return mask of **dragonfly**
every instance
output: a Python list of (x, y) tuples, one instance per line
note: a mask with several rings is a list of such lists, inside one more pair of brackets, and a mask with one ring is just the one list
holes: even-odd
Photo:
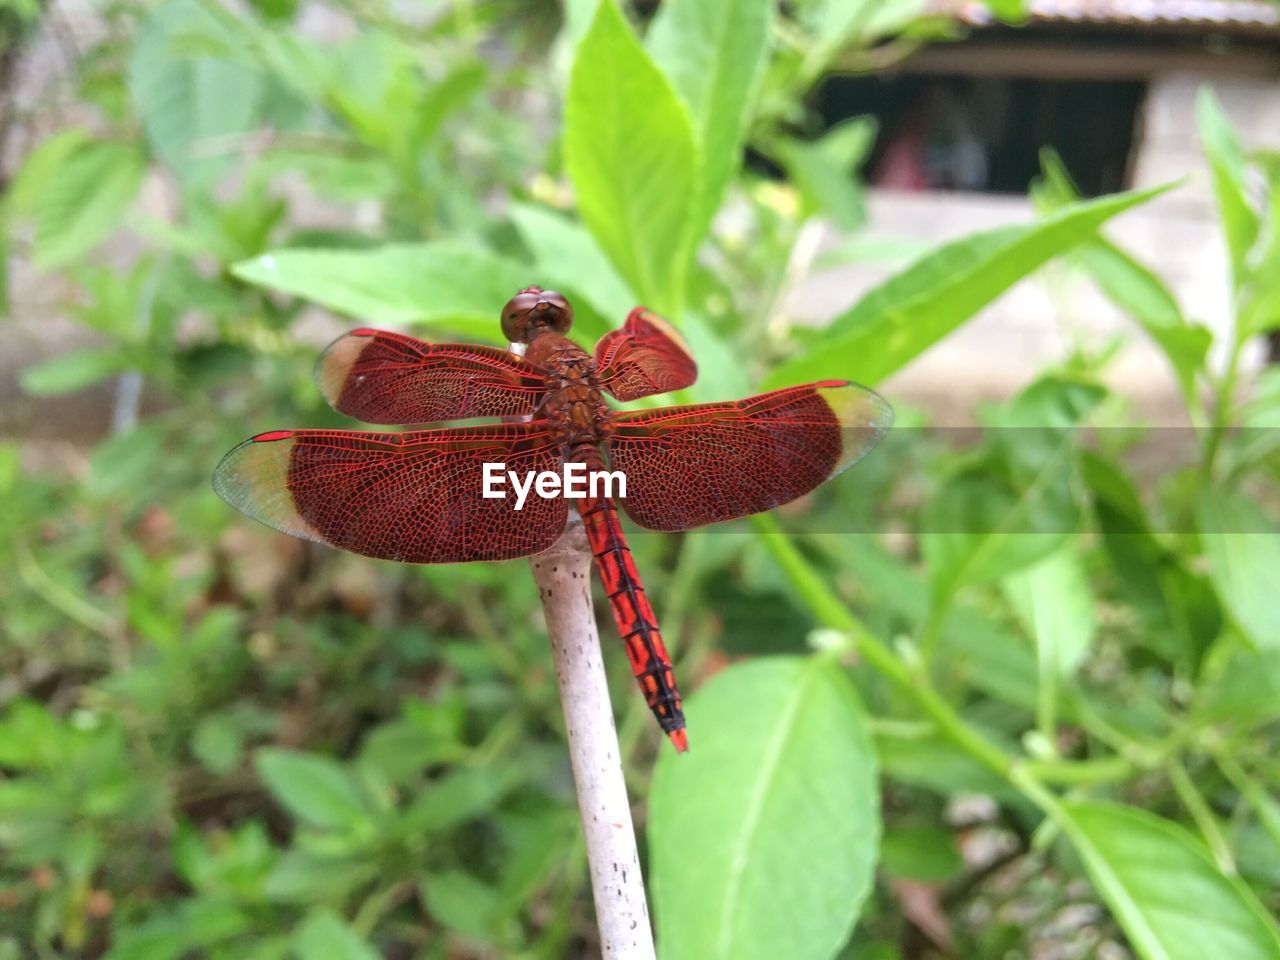
[[(671, 660), (620, 523), (618, 504), (637, 526), (657, 531), (682, 531), (763, 512), (797, 499), (856, 463), (878, 443), (893, 422), (892, 407), (874, 391), (844, 380), (827, 380), (779, 389), (740, 400), (628, 410), (613, 408), (606, 396), (623, 403), (691, 387), (698, 368), (679, 332), (655, 313), (638, 306), (588, 354), (567, 336), (574, 314), (566, 297), (532, 285), (519, 291), (501, 311), (501, 330), (509, 343), (525, 345), (523, 354), (484, 345), (428, 342), (400, 333), (363, 327), (334, 340), (319, 358), (314, 374), (320, 391), (335, 410), (368, 424), (413, 426), (490, 417), (500, 422), (387, 432), (325, 429), (284, 429), (260, 433), (233, 448), (216, 467), (212, 485), (229, 505), (274, 529), (374, 558), (413, 563), (494, 561), (530, 556), (550, 548), (568, 528), (571, 499), (582, 523), (634, 676), (659, 725), (680, 753), (688, 749), (686, 723)], [(512, 476), (562, 472), (571, 463), (590, 474), (608, 468), (625, 479), (625, 491), (587, 490), (583, 497), (531, 494), (517, 510), (512, 497), (485, 496), (486, 464), (503, 464)]]

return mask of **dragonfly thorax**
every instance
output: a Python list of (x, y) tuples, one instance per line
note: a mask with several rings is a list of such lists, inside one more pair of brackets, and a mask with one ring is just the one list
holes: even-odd
[(538, 413), (553, 425), (558, 441), (569, 446), (597, 443), (611, 432), (610, 410), (598, 385), (595, 361), (571, 340), (552, 333), (545, 333), (535, 337), (526, 354), (526, 358), (544, 367), (547, 372), (548, 393)]

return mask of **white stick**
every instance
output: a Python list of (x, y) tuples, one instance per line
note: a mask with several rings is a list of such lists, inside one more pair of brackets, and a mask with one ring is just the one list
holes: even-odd
[(581, 522), (574, 517), (566, 532), (553, 547), (531, 559), (534, 579), (539, 588), (554, 656), (582, 825), (585, 837), (603, 958), (610, 960), (655, 960), (655, 949), (616, 731), (591, 598), (590, 579), (592, 556)]

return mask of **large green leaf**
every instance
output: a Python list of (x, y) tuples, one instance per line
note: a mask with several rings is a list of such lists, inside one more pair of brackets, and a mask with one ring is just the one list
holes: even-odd
[(870, 886), (880, 831), (875, 756), (853, 688), (836, 663), (820, 658), (760, 659), (722, 672), (687, 703), (692, 748), (686, 757), (666, 751), (659, 762), (650, 799), (651, 876), (662, 956), (667, 959), (728, 960), (830, 958), (848, 937)]
[(1197, 119), (1201, 140), (1210, 165), (1215, 196), (1237, 286), (1243, 283), (1248, 271), (1246, 260), (1259, 235), (1260, 219), (1248, 200), (1245, 157), (1237, 136), (1210, 87), (1202, 87), (1197, 102)]
[(233, 138), (254, 128), (263, 103), (266, 82), (261, 74), (240, 63), (203, 56), (191, 56), (182, 50), (181, 40), (203, 32), (226, 41), (226, 29), (195, 0), (171, 0), (154, 9), (138, 38), (128, 69), (128, 84), (149, 143), (159, 158), (182, 180), (200, 180), (220, 174), (241, 152)]
[(1080, 856), (1095, 887), (1125, 931), (1135, 952), (1144, 960), (1204, 960), (1209, 957), (1236, 960), (1277, 960), (1280, 956), (1280, 933), (1257, 899), (1244, 884), (1219, 872), (1207, 851), (1179, 826), (1149, 813), (1118, 805), (1098, 802), (1076, 802), (1063, 807), (1058, 820)]
[(1103, 223), (1122, 212), (1147, 201), (1168, 188), (1160, 187), (1078, 203), (1030, 224), (1006, 227), (964, 238), (928, 254), (869, 293), (810, 344), (809, 351), (778, 367), (766, 381), (768, 387), (833, 377), (873, 384), (893, 373), (954, 330), (1020, 280), (1057, 255), (1093, 236)]
[(1205, 492), (1197, 506), (1197, 521), (1202, 542), (1209, 560), (1209, 574), (1223, 603), (1239, 627), (1260, 647), (1280, 648), (1280, 605), (1276, 601), (1276, 580), (1280, 567), (1280, 533), (1258, 504), (1239, 493), (1216, 489)]
[(565, 161), (584, 223), (646, 305), (672, 316), (679, 313), (692, 241), (692, 211), (697, 210), (700, 161), (690, 114), (662, 72), (650, 60), (613, 0), (602, 0), (590, 29), (579, 45), (566, 98), (564, 146)]
[(530, 283), (527, 268), (482, 250), (453, 243), (423, 243), (415, 244), (390, 244), (367, 250), (281, 249), (235, 265), (232, 273), (248, 283), (293, 294), (371, 323), (394, 324), (418, 321), (493, 340), (500, 339), (499, 315), (503, 305), (518, 289)]
[(692, 217), (692, 243), (696, 243), (705, 233), (742, 158), (750, 104), (763, 73), (774, 6), (773, 0), (703, 0), (662, 4), (646, 40), (652, 57), (668, 76), (690, 110), (697, 132), (703, 161), (697, 213)]

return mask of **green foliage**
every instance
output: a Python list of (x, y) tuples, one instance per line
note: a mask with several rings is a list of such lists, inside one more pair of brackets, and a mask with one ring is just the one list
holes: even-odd
[(766, 382), (773, 385), (839, 376), (875, 385), (953, 331), (1014, 284), (1060, 253), (1091, 237), (1106, 220), (1162, 193), (1163, 187), (1084, 202), (1026, 226), (1007, 227), (955, 241), (927, 255), (871, 292), (827, 327), (812, 350), (778, 367)]
[(774, 5), (768, 0), (713, 0), (699, 4), (678, 3), (661, 6), (647, 37), (648, 54), (669, 79), (689, 110), (694, 123), (701, 176), (697, 189), (697, 207), (692, 214), (685, 212), (694, 246), (705, 234), (740, 163), (742, 147), (750, 115), (750, 106), (763, 76)]
[(844, 673), (826, 659), (760, 659), (720, 674), (687, 703), (689, 722), (701, 734), (687, 761), (669, 752), (660, 757), (650, 798), (655, 906), (664, 956), (722, 958), (832, 955), (845, 940), (870, 887), (879, 830), (874, 755), (860, 705)]
[(1223, 876), (1202, 846), (1177, 825), (1138, 810), (1097, 802), (1079, 802), (1068, 805), (1060, 815), (1060, 823), (1075, 845), (1097, 889), (1125, 927), (1135, 951), (1144, 960), (1190, 960), (1212, 954), (1261, 960), (1280, 955), (1280, 931), (1253, 894), (1235, 879)]
[[(500, 304), (529, 282), (570, 294), (581, 342), (594, 342), (640, 300), (678, 321), (702, 369), (689, 398), (707, 401), (824, 376), (883, 382), (1053, 259), (1091, 281), (1163, 351), (1194, 427), (1185, 456), (1152, 478), (1135, 465), (1144, 434), (1108, 377), (1109, 351), (1088, 343), (979, 415), (982, 438), (957, 450), (918, 429), (928, 416), (908, 408), (882, 450), (851, 475), (743, 531), (636, 537), (633, 545), (689, 692), (690, 755), (661, 749), (622, 657), (610, 657), (623, 749), (645, 826), (657, 930), (664, 957), (903, 956), (919, 918), (905, 891), (931, 888), (959, 957), (1040, 953), (1081, 898), (1109, 911), (1088, 933), (1148, 958), (1280, 956), (1274, 919), (1280, 864), (1275, 725), (1280, 686), (1275, 603), (1280, 376), (1244, 383), (1246, 347), (1280, 321), (1280, 161), (1245, 150), (1210, 92), (1201, 96), (1201, 129), (1233, 280), (1223, 367), (1209, 361), (1210, 340), (1149, 265), (1159, 252), (1122, 250), (1098, 231), (1164, 188), (1082, 201), (1053, 153), (1033, 196), (1039, 217), (922, 252), (821, 331), (796, 326), (785, 305), (822, 218), (845, 233), (837, 256), (898, 260), (903, 244), (865, 236), (859, 166), (874, 143), (874, 124), (859, 118), (815, 138), (805, 99), (834, 63), (848, 70), (886, 39), (920, 43), (953, 27), (905, 2), (663, 3), (646, 28), (609, 0), (566, 3), (564, 23), (528, 4), (456, 4), (430, 22), (380, 6), (334, 4), (354, 30), (325, 42), (298, 30), (290, 0), (263, 0), (243, 9), (172, 0), (158, 6), (112, 5), (112, 28), (82, 54), (76, 120), (32, 150), (3, 202), (4, 247), (54, 278), (86, 343), (21, 371), (30, 399), (97, 387), (112, 406), (113, 432), (63, 471), (13, 444), (0, 445), (5, 684), (0, 684), (0, 957), (565, 957), (594, 952), (589, 890), (537, 597), (521, 564), (402, 569), (287, 541), (229, 513), (207, 486), (217, 455), (257, 429), (340, 424), (308, 379), (317, 348), (346, 324), (395, 324), (497, 342)], [(1022, 883), (973, 859), (960, 829), (989, 832)], [(957, 799), (977, 792), (997, 810), (976, 827), (950, 819)], [(746, 146), (784, 170), (784, 183), (743, 171)], [(144, 179), (166, 188), (164, 211), (135, 202)], [(1017, 23), (1024, 4), (1001, 1), (992, 12)]]
[(77, 261), (117, 229), (121, 217), (138, 191), (144, 170), (142, 157), (132, 145), (88, 139), (84, 132), (74, 128), (52, 137), (35, 153), (15, 185), (9, 203), (14, 215), (29, 215), (38, 223), (32, 257), (42, 267), (61, 267)]
[(139, 34), (128, 68), (129, 89), (144, 126), (147, 140), (156, 157), (181, 181), (207, 181), (228, 168), (238, 151), (238, 140), (257, 126), (266, 91), (265, 78), (257, 71), (242, 64), (207, 56), (193, 56), (181, 47), (184, 36), (211, 34), (232, 45), (236, 35), (223, 29), (215, 17), (195, 0), (169, 0), (151, 12)]
[(689, 212), (703, 202), (699, 173), (703, 161), (689, 112), (664, 74), (654, 65), (612, 1), (601, 3), (589, 31), (579, 44), (566, 97), (564, 145), (565, 161), (582, 219), (640, 298), (657, 310), (678, 314), (694, 237)]
[(275, 251), (235, 265), (232, 272), (240, 279), (259, 286), (288, 293), (301, 294), (333, 310), (377, 324), (419, 322), (440, 328), (460, 331), (471, 337), (494, 339), (492, 304), (522, 287), (528, 268), (484, 250), (447, 243), (387, 245), (360, 251), (291, 249)]

